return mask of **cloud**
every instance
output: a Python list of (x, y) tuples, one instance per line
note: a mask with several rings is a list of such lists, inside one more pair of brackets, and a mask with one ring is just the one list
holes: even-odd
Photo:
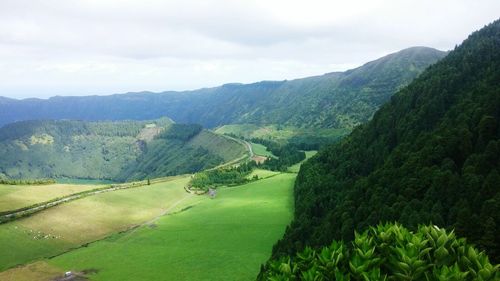
[(349, 68), (394, 51), (416, 45), (423, 45), (447, 50), (458, 44), (471, 32), (496, 19), (500, 6), (500, 2), (488, 0), (469, 1), (461, 0), (382, 1), (282, 0), (227, 1), (221, 0), (190, 1), (120, 0), (2, 0), (0, 4), (0, 95), (15, 97), (45, 97), (57, 94), (77, 95), (145, 90), (178, 90), (217, 85), (228, 82), (248, 82), (269, 79), (289, 79)]

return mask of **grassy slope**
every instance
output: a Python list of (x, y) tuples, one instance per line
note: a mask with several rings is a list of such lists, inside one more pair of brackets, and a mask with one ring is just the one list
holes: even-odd
[(37, 203), (44, 202), (59, 197), (87, 190), (89, 190), (100, 187), (97, 185), (89, 185), (55, 184), (51, 184), (49, 185), (0, 185), (0, 212), (5, 211), (12, 210), (32, 205)]
[(103, 185), (115, 183), (113, 181), (109, 180), (89, 179), (66, 178), (57, 178), (56, 181), (57, 183), (62, 184), (81, 185)]
[(294, 165), (288, 168), (288, 171), (295, 173), (298, 173), (300, 169), (300, 167), (305, 161), (313, 156), (318, 152), (316, 151), (305, 151), (306, 155), (306, 159), (302, 161), (303, 162)]
[(345, 135), (351, 130), (347, 129), (317, 128), (312, 129), (310, 128), (300, 128), (292, 126), (263, 125), (245, 124), (230, 124), (219, 127), (215, 131), (216, 133), (223, 134), (232, 134), (247, 138), (261, 138), (279, 140), (286, 140), (298, 135), (312, 135), (326, 137), (340, 137)]
[[(191, 173), (219, 165), (245, 155), (245, 145), (205, 130), (201, 130), (201, 126), (184, 124), (173, 124), (167, 119), (147, 121), (88, 122), (63, 120), (53, 121), (29, 121), (13, 123), (0, 128), (0, 174), (10, 178), (72, 178), (95, 179), (111, 179), (115, 181), (126, 181)], [(194, 129), (193, 134), (186, 138), (185, 134)]]
[(243, 145), (229, 138), (223, 137), (210, 131), (204, 130), (202, 132), (189, 141), (188, 145), (195, 147), (200, 146), (206, 149), (210, 152), (223, 158), (225, 162), (233, 160), (245, 155), (246, 151), (246, 147)]
[(262, 126), (251, 124), (231, 124), (222, 126), (216, 129), (216, 132), (222, 134), (232, 134), (243, 137), (248, 138), (259, 138), (282, 139), (287, 139), (295, 135), (298, 129), (293, 127), (287, 127), (278, 129), (277, 125), (266, 125)]
[[(91, 276), (92, 280), (207, 280), (253, 280), (258, 272), (260, 264), (268, 258), (273, 243), (282, 236), (285, 227), (291, 219), (293, 210), (292, 191), (295, 174), (282, 174), (277, 176), (238, 187), (221, 189), (214, 200), (197, 197), (191, 198), (184, 203), (193, 207), (177, 214), (161, 217), (154, 228), (146, 227), (141, 228), (132, 233), (119, 234), (84, 248), (79, 249), (50, 260), (40, 268), (45, 269), (59, 268), (61, 272), (68, 270), (80, 271), (86, 269), (97, 269), (99, 273)], [(13, 271), (20, 281), (31, 272), (27, 268), (24, 273), (18, 269)]]
[[(22, 220), (0, 225), (0, 270), (19, 264), (25, 263), (41, 257), (45, 257), (60, 253), (72, 247), (101, 238), (113, 233), (150, 219), (158, 215), (167, 208), (187, 195), (182, 187), (190, 179), (186, 177), (179, 177), (170, 181), (137, 188), (100, 194), (57, 206)], [(49, 234), (59, 238), (39, 239), (33, 239), (39, 231), (45, 235)]]
[(267, 150), (266, 146), (262, 145), (263, 144), (251, 143), (254, 154), (258, 155), (259, 156), (263, 156), (276, 158), (276, 156), (271, 152)]
[(345, 128), (340, 129), (330, 128), (300, 128), (292, 126), (263, 125), (243, 124), (231, 124), (222, 126), (216, 129), (215, 132), (219, 134), (232, 134), (240, 137), (249, 139), (254, 138), (270, 139), (279, 142), (287, 141), (292, 142), (299, 143), (311, 141), (313, 139), (317, 142), (320, 140), (328, 140), (328, 143), (338, 140), (349, 133), (351, 129)]
[(259, 179), (267, 178), (279, 174), (279, 172), (272, 171), (263, 169), (254, 169), (247, 177), (248, 179), (252, 179), (253, 177), (253, 176), (257, 175)]

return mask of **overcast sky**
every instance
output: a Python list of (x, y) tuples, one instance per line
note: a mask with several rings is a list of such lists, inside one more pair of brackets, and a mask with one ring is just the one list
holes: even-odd
[(306, 0), (256, 0), (252, 1), (226, 0), (166, 0), (162, 1), (146, 0), (0, 0), (0, 95), (17, 98), (73, 95), (108, 94), (142, 90), (156, 91), (192, 89), (219, 85), (224, 83), (290, 79), (349, 69), (392, 52), (412, 46), (428, 46), (443, 50), (451, 49), (473, 31), (500, 17), (500, 0), (400, 0), (386, 1), (368, 0), (364, 1)]

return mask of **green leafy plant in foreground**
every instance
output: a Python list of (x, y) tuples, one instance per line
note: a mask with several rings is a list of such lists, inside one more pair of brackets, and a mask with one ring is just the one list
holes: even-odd
[(426, 281), (465, 280), (485, 281), (490, 280), (500, 280), (499, 265), (492, 265), (484, 252), (480, 252), (462, 238), (457, 238), (453, 231), (449, 232), (436, 226), (420, 226), (415, 233), (398, 224), (381, 224), (375, 227), (371, 227), (361, 234), (356, 233), (354, 241), (348, 244), (341, 241), (333, 241), (331, 245), (317, 250), (307, 247), (301, 252), (292, 257), (288, 256), (268, 262), (259, 276), (259, 280), (361, 280), (365, 281), (384, 280), (422, 280)]

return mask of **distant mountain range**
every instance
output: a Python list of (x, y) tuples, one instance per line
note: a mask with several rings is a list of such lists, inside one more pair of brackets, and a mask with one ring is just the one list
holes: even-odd
[(266, 81), (250, 84), (227, 84), (219, 87), (180, 92), (169, 92), (155, 93), (147, 92), (120, 94), (105, 96), (62, 97), (58, 96), (47, 99), (31, 99), (18, 100), (0, 97), (0, 126), (16, 121), (38, 119), (118, 120), (148, 120), (167, 116), (179, 123), (197, 123), (209, 128), (227, 124), (241, 123), (260, 124), (280, 124), (306, 128), (351, 128), (370, 119), (376, 109), (389, 100), (393, 93), (409, 83), (426, 68), (446, 55), (446, 52), (424, 47), (413, 47), (381, 58), (349, 71), (329, 73), (323, 75), (287, 81)]

